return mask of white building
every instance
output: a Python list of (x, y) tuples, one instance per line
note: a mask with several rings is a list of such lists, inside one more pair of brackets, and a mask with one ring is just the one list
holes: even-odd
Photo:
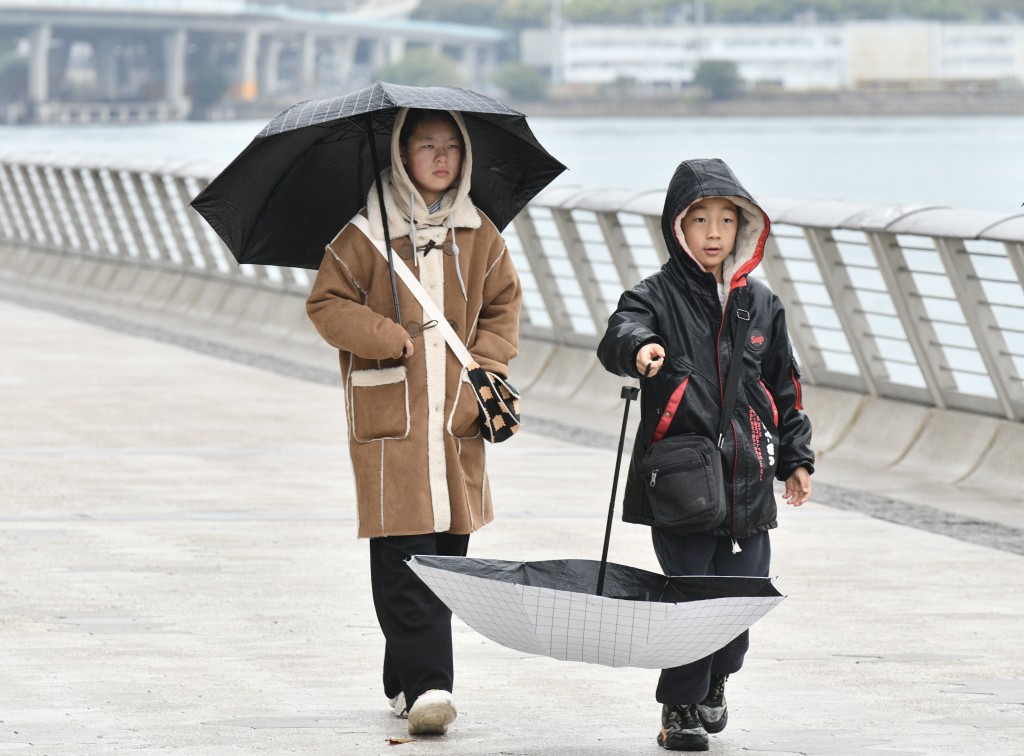
[(691, 84), (695, 70), (702, 60), (728, 60), (736, 62), (740, 76), (750, 87), (773, 86), (791, 90), (833, 90), (862, 87), (931, 88), (952, 84), (994, 84), (1011, 80), (1024, 81), (1024, 24), (950, 24), (920, 21), (820, 24), (641, 26), (567, 26), (555, 35), (548, 29), (526, 30), (521, 37), (521, 61), (528, 65), (552, 70), (554, 77), (568, 84), (599, 85), (626, 79), (645, 89), (681, 89)]

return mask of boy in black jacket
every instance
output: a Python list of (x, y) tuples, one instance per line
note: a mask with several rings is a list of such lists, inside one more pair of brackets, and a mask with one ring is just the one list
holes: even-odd
[[(641, 397), (642, 424), (634, 446), (625, 489), (623, 520), (651, 526), (655, 554), (667, 575), (712, 575), (767, 576), (770, 562), (769, 530), (778, 525), (773, 477), (785, 482), (784, 500), (796, 507), (810, 499), (814, 457), (810, 421), (802, 411), (798, 368), (788, 336), (782, 303), (764, 284), (747, 276), (761, 260), (770, 225), (768, 218), (721, 159), (685, 161), (678, 166), (668, 189), (661, 225), (671, 258), (660, 270), (623, 294), (597, 350), (604, 368), (617, 375), (640, 377), (647, 373)], [(679, 533), (659, 526), (652, 513), (638, 469), (645, 447), (675, 434), (696, 433), (717, 441), (726, 372), (735, 348), (744, 349), (737, 398), (721, 449), (728, 511), (722, 524), (709, 532)], [(740, 669), (749, 643), (746, 631), (716, 653), (687, 665), (661, 671), (656, 697), (663, 706), (658, 744), (669, 750), (708, 750), (708, 733), (722, 732), (728, 719), (724, 690), (726, 678)], [(749, 325), (743, 345), (733, 344), (734, 321), (749, 312)]]

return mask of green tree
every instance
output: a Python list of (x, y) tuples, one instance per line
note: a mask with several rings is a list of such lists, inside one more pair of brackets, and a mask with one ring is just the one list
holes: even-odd
[[(822, 22), (864, 19), (914, 18), (929, 20), (999, 21), (1007, 17), (1024, 18), (1021, 0), (716, 0), (705, 3), (705, 20), (710, 23), (787, 22), (801, 15), (811, 14)], [(524, 28), (548, 26), (551, 20), (551, 0), (422, 0), (413, 14), (413, 18), (497, 27), (516, 32)], [(572, 24), (649, 24), (674, 23), (681, 19), (692, 18), (692, 4), (686, 0), (562, 0), (562, 13), (566, 22)]]
[(515, 33), (524, 28), (546, 26), (550, 23), (551, 9), (550, 0), (422, 0), (411, 15), (411, 19), (428, 20), (494, 27)]
[(732, 61), (722, 60), (704, 60), (698, 66), (694, 75), (694, 83), (707, 91), (711, 98), (715, 100), (725, 100), (735, 97), (740, 91), (743, 83), (740, 77), (736, 63)]
[(493, 83), (503, 90), (512, 99), (528, 102), (542, 99), (546, 96), (549, 85), (549, 79), (541, 73), (530, 67), (517, 63), (507, 63), (497, 70), (492, 78)]
[(375, 72), (375, 76), (378, 80), (410, 86), (462, 86), (462, 78), (456, 63), (446, 56), (437, 54), (425, 49), (411, 49), (396, 63), (382, 68)]

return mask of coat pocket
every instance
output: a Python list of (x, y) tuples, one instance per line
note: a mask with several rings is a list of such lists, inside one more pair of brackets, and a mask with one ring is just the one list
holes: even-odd
[(409, 398), (406, 366), (399, 366), (386, 368), (358, 370), (351, 372), (348, 398), (350, 423), (353, 437), (360, 442), (365, 442), (386, 439), (403, 439), (408, 436), (410, 428)]
[(456, 437), (466, 438), (480, 435), (479, 418), (479, 405), (465, 368), (461, 374), (451, 412), (448, 418), (447, 429), (450, 434)]

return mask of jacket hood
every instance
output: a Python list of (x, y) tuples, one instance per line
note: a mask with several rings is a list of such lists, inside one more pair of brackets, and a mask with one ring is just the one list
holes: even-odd
[[(450, 228), (478, 228), (481, 222), (477, 211), (469, 197), (472, 171), (472, 149), (468, 132), (460, 113), (456, 111), (446, 111), (453, 117), (461, 132), (464, 145), (464, 152), (460, 176), (443, 196), (438, 210), (431, 214), (403, 165), (400, 152), (400, 137), (409, 109), (404, 107), (396, 114), (391, 141), (391, 166), (382, 171), (381, 179), (384, 186), (385, 202), (390, 237), (397, 238), (417, 232), (420, 244), (432, 240), (440, 244)], [(368, 217), (374, 238), (383, 239), (383, 232), (375, 183), (370, 189), (367, 198)]]
[(736, 204), (740, 212), (740, 221), (734, 248), (723, 264), (723, 279), (731, 288), (745, 283), (744, 278), (761, 262), (765, 242), (770, 228), (769, 218), (743, 186), (726, 163), (718, 158), (683, 161), (677, 168), (668, 187), (662, 218), (662, 230), (671, 261), (692, 273), (706, 272), (686, 246), (681, 227), (681, 221), (690, 207), (699, 200), (711, 197), (723, 197)]

